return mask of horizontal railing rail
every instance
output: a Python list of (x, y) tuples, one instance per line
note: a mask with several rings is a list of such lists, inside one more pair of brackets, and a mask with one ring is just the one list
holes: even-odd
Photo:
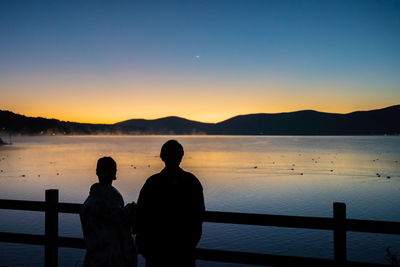
[[(347, 219), (345, 203), (334, 203), (334, 218), (258, 214), (214, 211), (206, 211), (204, 222), (250, 225), (326, 230), (332, 230), (334, 234), (334, 259), (329, 259), (301, 257), (219, 250), (197, 248), (197, 259), (209, 261), (215, 261), (255, 265), (278, 266), (298, 265), (317, 266), (386, 266), (388, 265), (360, 262), (347, 261), (346, 231), (357, 232), (391, 234), (400, 235), (400, 222)], [(63, 237), (58, 235), (58, 213), (78, 214), (82, 204), (66, 203), (58, 203), (58, 190), (46, 190), (46, 201), (35, 201), (0, 199), (0, 209), (31, 211), (45, 212), (45, 235), (0, 232), (0, 242), (20, 243), (45, 246), (45, 266), (57, 266), (58, 252), (58, 247), (85, 249), (83, 238)]]
[[(288, 215), (273, 215), (230, 212), (206, 211), (204, 221), (216, 223), (239, 224), (265, 226), (270, 226), (296, 228), (327, 230), (334, 230), (334, 219), (326, 217), (286, 216)], [(346, 219), (344, 227), (346, 231), (371, 233), (394, 234), (400, 234), (400, 222), (381, 221), (373, 220)], [(32, 211), (45, 211), (46, 203), (39, 201), (13, 200), (0, 199), (0, 209)], [(61, 202), (57, 204), (57, 209), (59, 213), (63, 213), (78, 214), (82, 204), (70, 203), (63, 203)]]

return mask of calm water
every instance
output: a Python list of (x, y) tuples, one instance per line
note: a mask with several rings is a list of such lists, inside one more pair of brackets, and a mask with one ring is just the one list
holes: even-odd
[[(97, 159), (102, 156), (111, 156), (117, 161), (118, 167), (117, 179), (114, 184), (121, 192), (126, 202), (136, 201), (141, 187), (148, 176), (161, 170), (163, 165), (158, 156), (161, 145), (168, 139), (175, 138), (183, 144), (185, 151), (182, 167), (196, 175), (203, 184), (207, 210), (290, 215), (332, 217), (332, 202), (346, 202), (349, 218), (400, 221), (400, 137), (286, 137), (174, 136), (83, 136), (55, 137), (15, 137), (13, 146), (0, 146), (0, 199), (44, 200), (44, 189), (55, 188), (60, 189), (60, 201), (82, 203), (87, 196), (90, 185), (96, 181), (95, 168)], [(205, 223), (203, 237), (198, 247), (299, 256), (332, 258), (332, 232), (271, 227), (245, 226)], [(391, 235), (348, 233), (348, 252), (350, 260), (385, 263), (385, 248), (389, 246), (400, 252), (400, 237)], [(0, 231), (31, 233), (43, 233), (44, 217), (42, 213), (0, 210)], [(35, 246), (0, 243), (0, 265), (25, 266), (42, 266), (43, 247)], [(78, 215), (61, 214), (60, 219), (60, 236), (82, 237)], [(75, 249), (60, 249), (60, 266), (81, 266), (84, 251)], [(198, 266), (229, 266), (210, 262), (199, 262)]]

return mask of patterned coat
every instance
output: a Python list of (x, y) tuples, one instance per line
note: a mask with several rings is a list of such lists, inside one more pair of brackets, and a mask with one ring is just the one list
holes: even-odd
[(89, 195), (84, 204), (80, 212), (80, 216), (84, 238), (87, 250), (84, 262), (85, 267), (137, 267), (137, 253), (132, 234), (134, 233), (132, 230), (134, 214), (136, 209), (136, 204), (134, 203), (124, 206), (123, 198), (116, 188), (110, 185), (104, 185), (96, 183), (91, 186)]

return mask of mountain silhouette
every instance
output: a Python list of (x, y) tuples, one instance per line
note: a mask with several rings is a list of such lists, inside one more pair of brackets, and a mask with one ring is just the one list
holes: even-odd
[(27, 117), (8, 111), (0, 111), (0, 132), (16, 134), (180, 134), (246, 135), (369, 135), (400, 134), (400, 104), (380, 109), (365, 111), (360, 111), (344, 114), (317, 112), (313, 110), (307, 110), (292, 112), (270, 114), (266, 113), (239, 115), (218, 123), (204, 123), (173, 116), (153, 120), (139, 119), (133, 119), (111, 124), (94, 124), (70, 122), (53, 119)]
[(210, 128), (213, 124), (205, 123), (189, 120), (182, 118), (174, 116), (167, 117), (153, 120), (138, 119), (134, 119), (121, 122), (114, 124), (114, 125), (118, 131), (125, 132), (140, 132), (157, 133), (172, 134), (176, 133), (183, 134), (205, 134)]
[(359, 111), (346, 114), (324, 113), (311, 110), (306, 110), (288, 113), (268, 114), (253, 114), (237, 116), (222, 122), (218, 123), (214, 134), (240, 134), (247, 135), (254, 134), (277, 135), (347, 135), (396, 134), (400, 133), (400, 126), (398, 122), (400, 119), (400, 105), (369, 111)]

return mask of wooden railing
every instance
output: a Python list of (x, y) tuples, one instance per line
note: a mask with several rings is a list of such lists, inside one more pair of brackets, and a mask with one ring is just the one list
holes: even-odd
[[(388, 265), (359, 262), (347, 261), (347, 252), (346, 231), (359, 232), (393, 234), (400, 235), (400, 222), (375, 221), (346, 219), (346, 207), (344, 203), (333, 203), (333, 218), (253, 214), (226, 212), (206, 211), (205, 222), (267, 226), (328, 230), (333, 230), (334, 236), (334, 244), (333, 259), (312, 258), (242, 252), (207, 249), (197, 248), (197, 259), (209, 261), (214, 261), (254, 265), (277, 266), (373, 266), (386, 266)], [(0, 209), (4, 209), (45, 212), (45, 235), (0, 232), (0, 242), (5, 242), (40, 245), (45, 245), (44, 267), (56, 267), (58, 259), (58, 247), (75, 248), (85, 249), (84, 239), (58, 236), (59, 223), (58, 218), (58, 213), (79, 213), (82, 204), (62, 203), (58, 202), (58, 189), (48, 189), (45, 194), (45, 202), (39, 201), (8, 200), (0, 198)]]

